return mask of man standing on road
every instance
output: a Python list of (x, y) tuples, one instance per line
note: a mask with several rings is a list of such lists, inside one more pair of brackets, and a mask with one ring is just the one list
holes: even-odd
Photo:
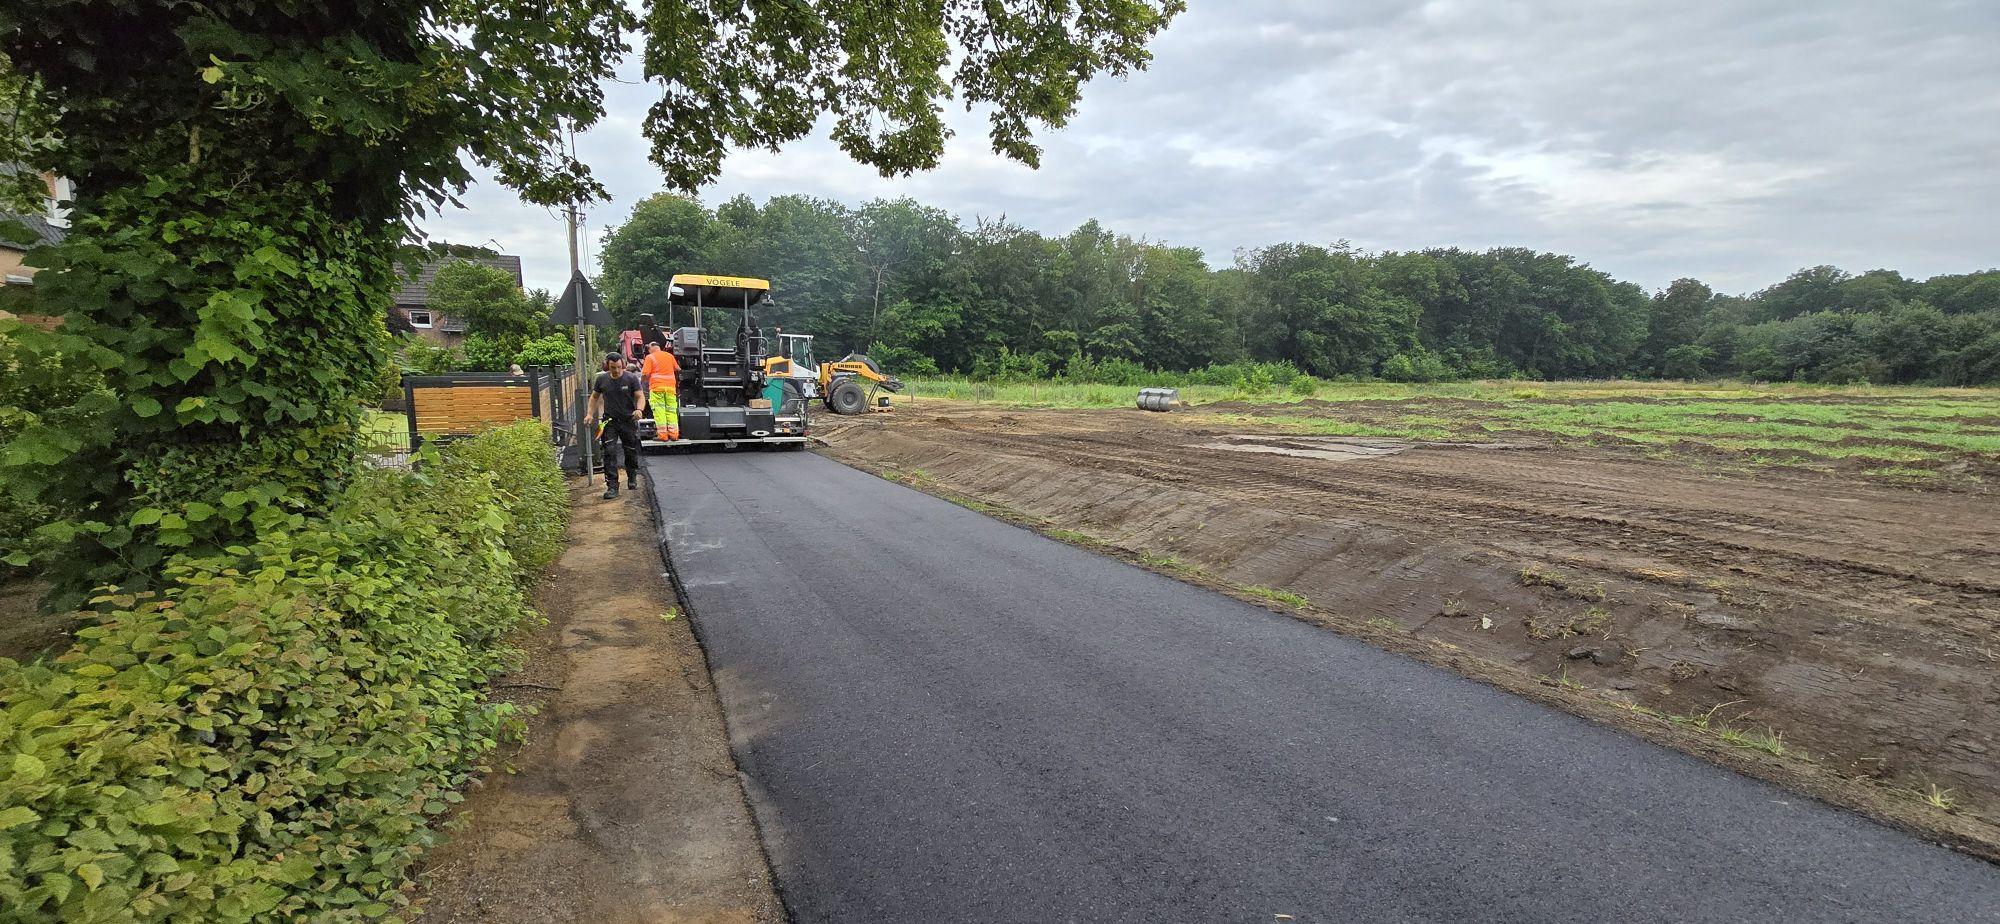
[(593, 381), (586, 418), (596, 422), (601, 448), (607, 487), (602, 497), (607, 500), (616, 498), (619, 492), (618, 471), (620, 467), (626, 468), (628, 475), (627, 487), (638, 488), (640, 460), (640, 443), (638, 431), (639, 402), (643, 387), (637, 374), (628, 371), (622, 354), (612, 353), (605, 357), (602, 371)]
[(648, 403), (658, 436), (662, 441), (679, 439), (677, 397), (678, 363), (674, 356), (658, 342), (649, 341), (646, 345), (647, 354), (641, 365), (640, 376), (645, 386)]

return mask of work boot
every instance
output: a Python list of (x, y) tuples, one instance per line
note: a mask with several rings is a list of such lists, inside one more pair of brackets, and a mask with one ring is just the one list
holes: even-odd
[(601, 496), (603, 500), (610, 500), (618, 498), (619, 490), (615, 473), (613, 473), (611, 477), (607, 479), (607, 488)]
[(626, 485), (628, 489), (636, 490), (640, 487), (638, 471), (634, 470), (628, 473), (628, 479)]

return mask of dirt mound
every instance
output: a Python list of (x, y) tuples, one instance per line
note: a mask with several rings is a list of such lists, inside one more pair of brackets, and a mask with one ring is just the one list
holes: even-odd
[(1867, 780), (1876, 812), (1994, 843), (2000, 812), (2000, 505), (1993, 498), (1926, 494), (1811, 473), (1727, 475), (1601, 451), (1543, 446), (1494, 448), (1358, 440), (1381, 452), (1347, 453), (1307, 437), (1204, 433), (1187, 421), (1154, 423), (1125, 412), (1013, 412), (1006, 424), (975, 412), (955, 414), (949, 431), (916, 419), (873, 421), (828, 434), (829, 454), (867, 467), (898, 470), (938, 489), (977, 499), (1194, 576), (1302, 596), (1337, 621), (1475, 657), (1468, 673), (1512, 672), (1622, 710), (1636, 721), (1707, 733), (1725, 756), (1808, 763), (1818, 778)]

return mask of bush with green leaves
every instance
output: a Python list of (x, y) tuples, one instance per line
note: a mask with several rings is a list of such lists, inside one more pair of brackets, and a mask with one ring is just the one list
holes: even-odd
[(400, 364), (405, 373), (417, 375), (442, 375), (450, 372), (466, 371), (464, 356), (454, 348), (422, 338), (409, 338), (400, 345)]
[(473, 333), (466, 336), (462, 349), (463, 362), (454, 371), (501, 373), (507, 371), (509, 365), (514, 362), (522, 342), (518, 337)]
[(570, 333), (558, 332), (527, 341), (514, 360), (524, 366), (565, 366), (574, 363), (574, 348)]
[[(9, 331), (19, 327), (18, 321), (0, 322), (0, 447), (10, 447), (18, 434), (31, 427), (49, 426), (72, 431), (96, 427), (115, 398), (95, 368), (80, 357), (54, 352), (21, 351)], [(12, 562), (0, 558), (0, 577), (19, 571), (42, 545), (36, 531), (64, 516), (65, 506), (49, 503), (47, 496), (29, 486), (0, 479), (0, 548)]]
[(11, 921), (117, 922), (378, 919), (396, 912), (405, 875), (420, 852), (440, 838), (431, 822), (447, 810), (486, 752), (519, 727), (514, 709), (487, 700), (481, 686), (518, 657), (504, 639), (534, 615), (525, 590), (559, 543), (566, 501), (542, 425), (530, 421), (453, 445), (412, 473), (363, 470), (324, 516), (213, 554), (174, 556), (152, 593), (102, 592), (72, 649), (51, 662), (0, 667), (0, 916)]
[(512, 517), (503, 541), (523, 575), (536, 575), (556, 558), (562, 548), (567, 508), (567, 487), (554, 461), (554, 452), (547, 427), (537, 422), (523, 422), (450, 444), (434, 474), (442, 480), (491, 474)]
[(1453, 369), (1438, 355), (1419, 346), (1396, 354), (1382, 363), (1380, 377), (1391, 382), (1424, 383), (1448, 380), (1455, 377)]

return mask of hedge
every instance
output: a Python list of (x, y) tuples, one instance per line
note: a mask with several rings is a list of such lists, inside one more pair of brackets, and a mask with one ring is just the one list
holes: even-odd
[(512, 706), (488, 702), (481, 685), (518, 656), (503, 640), (533, 614), (526, 590), (559, 546), (567, 499), (542, 426), (532, 421), (459, 443), (413, 473), (370, 471), (322, 519), (217, 556), (173, 561), (165, 590), (142, 598), (105, 591), (73, 648), (52, 662), (21, 666), (0, 660), (0, 920), (125, 921), (368, 920), (395, 917), (405, 874), (422, 850), (439, 839), (431, 819), (447, 810), (486, 752), (520, 725)]

